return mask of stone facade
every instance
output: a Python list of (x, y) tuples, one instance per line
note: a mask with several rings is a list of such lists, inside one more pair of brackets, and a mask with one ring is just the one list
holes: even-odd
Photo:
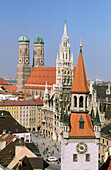
[(17, 72), (17, 78), (16, 91), (19, 92), (23, 91), (23, 88), (26, 82), (30, 75), (31, 71), (30, 61), (29, 50), (29, 42), (19, 42), (19, 53), (18, 57)]
[(53, 85), (53, 89), (49, 92), (46, 83), (46, 88), (44, 94), (44, 105), (42, 109), (43, 111), (43, 125), (42, 130), (43, 128), (43, 133), (45, 136), (52, 137), (54, 141), (55, 140), (59, 141), (61, 140), (60, 135), (60, 123), (61, 111), (63, 107), (67, 107), (69, 110), (70, 104), (70, 91), (72, 87), (73, 79), (73, 54), (71, 58), (70, 57), (70, 50), (69, 37), (67, 36), (66, 23), (65, 23), (64, 27), (64, 31), (61, 42), (60, 47), (60, 51), (59, 49), (60, 55), (60, 59), (57, 53), (56, 66), (56, 84)]

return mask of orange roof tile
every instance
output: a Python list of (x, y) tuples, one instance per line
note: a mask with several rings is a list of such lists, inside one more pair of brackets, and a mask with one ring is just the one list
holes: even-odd
[(26, 83), (26, 87), (28, 83), (29, 84), (33, 84), (44, 85), (46, 84), (46, 80), (48, 85), (52, 85), (56, 83), (56, 67), (41, 67), (39, 68), (34, 68), (34, 69), (31, 74)]
[(78, 61), (76, 70), (75, 75), (74, 81), (71, 91), (73, 93), (89, 93), (88, 82), (87, 81), (85, 69), (84, 64), (82, 52), (80, 52)]
[[(52, 85), (53, 87), (53, 84), (56, 84), (56, 67), (41, 67), (37, 68), (34, 68), (34, 69), (31, 74), (26, 83), (24, 87), (24, 89), (41, 89), (41, 90), (43, 89), (44, 91), (46, 83), (47, 80), (47, 85)], [(74, 66), (73, 71), (73, 80), (75, 76), (75, 74), (76, 66), (75, 68)], [(51, 87), (48, 87), (48, 90), (51, 90)], [(44, 87), (43, 87), (39, 85), (44, 85)], [(37, 86), (38, 85), (40, 86)]]
[[(94, 130), (93, 132), (93, 128), (90, 118), (89, 113), (71, 113), (70, 122), (71, 126), (71, 130), (69, 136), (72, 137), (95, 137)], [(81, 115), (84, 121), (84, 129), (80, 129), (79, 126), (79, 121), (81, 117)]]
[(8, 85), (8, 83), (2, 78), (0, 78), (0, 85)]
[(11, 92), (14, 91), (16, 91), (16, 86), (7, 85), (3, 85), (4, 88)]

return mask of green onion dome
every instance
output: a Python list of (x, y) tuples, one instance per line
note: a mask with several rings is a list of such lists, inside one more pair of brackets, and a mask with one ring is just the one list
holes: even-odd
[(19, 37), (19, 42), (30, 42), (29, 38), (25, 35)]
[(44, 44), (44, 42), (42, 38), (40, 37), (38, 37), (34, 39), (34, 44)]

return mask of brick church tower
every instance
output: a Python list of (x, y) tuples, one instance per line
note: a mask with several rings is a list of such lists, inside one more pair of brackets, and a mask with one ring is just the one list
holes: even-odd
[(29, 77), (31, 72), (30, 60), (29, 49), (29, 42), (30, 42), (29, 38), (25, 35), (24, 35), (20, 37), (19, 38), (19, 53), (18, 57), (17, 72), (17, 78), (16, 91), (19, 92), (23, 92), (23, 89), (24, 85)]
[(89, 91), (84, 64), (82, 52), (82, 45), (80, 45), (80, 52), (76, 70), (75, 77), (71, 91), (71, 113), (68, 118), (70, 120), (69, 123), (66, 119), (66, 124), (64, 121), (63, 134), (62, 132), (61, 143), (61, 170), (69, 170), (67, 169), (74, 170), (84, 170), (88, 169), (93, 170), (98, 170), (98, 151), (97, 140), (95, 136), (94, 131), (88, 110), (88, 105)]
[(34, 46), (33, 61), (33, 67), (44, 67), (44, 42), (42, 38), (40, 37), (38, 37), (34, 39)]

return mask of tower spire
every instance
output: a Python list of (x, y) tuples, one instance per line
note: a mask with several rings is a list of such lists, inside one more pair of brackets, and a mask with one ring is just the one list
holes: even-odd
[(66, 25), (66, 21), (65, 19), (64, 31), (64, 32), (63, 36), (67, 36), (67, 30)]
[(89, 91), (87, 79), (85, 70), (83, 58), (82, 51), (82, 44), (80, 44), (80, 52), (78, 61), (76, 71), (75, 78), (71, 91), (73, 93), (89, 93)]

